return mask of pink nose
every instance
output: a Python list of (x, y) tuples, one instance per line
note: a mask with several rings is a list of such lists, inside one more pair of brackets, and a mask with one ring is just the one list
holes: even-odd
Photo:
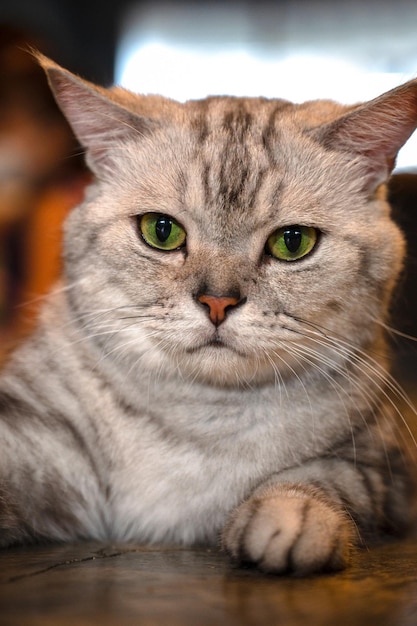
[(226, 309), (236, 306), (239, 302), (238, 298), (226, 296), (217, 296), (207, 295), (203, 294), (198, 297), (199, 302), (209, 307), (209, 317), (213, 324), (217, 326), (221, 324), (224, 320), (226, 316)]

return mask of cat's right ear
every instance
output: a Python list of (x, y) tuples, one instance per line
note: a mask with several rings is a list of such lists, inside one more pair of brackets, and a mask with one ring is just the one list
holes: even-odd
[(355, 108), (335, 121), (315, 129), (312, 134), (327, 148), (344, 151), (362, 157), (364, 188), (372, 192), (377, 186), (386, 181), (395, 165), (397, 153), (417, 127), (417, 80), (412, 80), (366, 103)]
[(99, 178), (109, 176), (113, 173), (118, 150), (122, 141), (130, 137), (144, 136), (152, 132), (156, 125), (154, 121), (135, 114), (118, 103), (111, 91), (97, 86), (71, 73), (40, 53), (36, 52), (35, 56), (45, 71), (55, 98), (73, 130), (80, 143), (86, 150), (86, 158), (88, 166)]

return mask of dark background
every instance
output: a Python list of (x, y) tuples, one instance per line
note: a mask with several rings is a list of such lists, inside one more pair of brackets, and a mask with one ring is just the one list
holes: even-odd
[(0, 21), (18, 26), (40, 37), (55, 60), (88, 79), (103, 84), (110, 84), (113, 80), (115, 50), (119, 34), (119, 20), (128, 6), (132, 4), (130, 0), (0, 0)]
[[(66, 67), (99, 84), (110, 85), (114, 79), (115, 54), (119, 40), (122, 19), (129, 7), (142, 5), (139, 0), (0, 0), (0, 22), (20, 27), (37, 36), (44, 42), (44, 51)], [(300, 24), (300, 39), (304, 36), (301, 29), (319, 41), (325, 29), (327, 11), (335, 12), (335, 5), (340, 7), (340, 16), (354, 31), (358, 24), (369, 25), (369, 36), (362, 36), (368, 54), (372, 54), (372, 37), (378, 38), (378, 29), (389, 28), (390, 20), (404, 8), (412, 5), (405, 0), (398, 2), (379, 1), (343, 3), (331, 2), (327, 0), (283, 0), (272, 2), (264, 0), (245, 0), (238, 2), (256, 23), (258, 37), (268, 39), (272, 32), (268, 19), (271, 14), (282, 21), (283, 40), (292, 34), (285, 31), (286, 19), (291, 21), (291, 29), (296, 29), (298, 17)], [(390, 191), (395, 214), (405, 232), (409, 245), (409, 255), (403, 278), (394, 305), (393, 325), (403, 333), (417, 336), (417, 291), (416, 287), (417, 267), (417, 173), (401, 172), (393, 178)], [(393, 337), (400, 364), (408, 376), (414, 377), (417, 370), (417, 343), (405, 338)], [(396, 44), (395, 51), (392, 45), (390, 62), (396, 64), (395, 71), (401, 68), (402, 57), (405, 61), (409, 50)], [(305, 23), (305, 11), (308, 7), (311, 13), (313, 4), (317, 17), (310, 25)], [(401, 24), (397, 28), (401, 40)], [(174, 7), (176, 2), (166, 2)], [(416, 46), (417, 50), (417, 26), (416, 22)], [(387, 51), (391, 44), (387, 39)], [(199, 4), (190, 0), (188, 4)], [(347, 42), (340, 40), (340, 46)], [(338, 40), (332, 44), (338, 46)]]

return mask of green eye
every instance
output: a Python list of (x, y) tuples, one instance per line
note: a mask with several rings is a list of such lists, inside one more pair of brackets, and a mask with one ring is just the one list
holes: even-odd
[(268, 238), (266, 246), (266, 252), (280, 260), (289, 261), (295, 261), (305, 256), (312, 251), (318, 240), (318, 230), (312, 227), (294, 225), (281, 228), (276, 231)]
[(174, 219), (167, 215), (155, 213), (147, 213), (142, 216), (139, 221), (139, 229), (143, 238), (148, 245), (163, 251), (172, 251), (176, 250), (184, 245), (186, 238), (186, 234), (184, 230)]

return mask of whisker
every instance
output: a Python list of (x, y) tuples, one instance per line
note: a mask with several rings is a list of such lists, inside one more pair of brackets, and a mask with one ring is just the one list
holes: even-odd
[(401, 331), (392, 327), (378, 319), (373, 319), (374, 323), (375, 322), (383, 328), (390, 334), (396, 336), (409, 340), (413, 342), (417, 342), (417, 337), (414, 336)]
[[(335, 354), (360, 367), (361, 375), (373, 385), (361, 390), (363, 397), (367, 396), (371, 401), (375, 401), (379, 395), (385, 399), (400, 419), (414, 447), (417, 447), (416, 439), (405, 417), (398, 406), (390, 395), (388, 391), (404, 403), (413, 414), (417, 416), (417, 410), (403, 389), (391, 374), (381, 366), (379, 362), (367, 352), (351, 344), (344, 339), (331, 337), (327, 329), (322, 330), (320, 326), (297, 318), (297, 321), (302, 325), (314, 328), (314, 333), (297, 331), (311, 341), (322, 347), (333, 350)], [(324, 362), (325, 356), (320, 352), (318, 356)]]

